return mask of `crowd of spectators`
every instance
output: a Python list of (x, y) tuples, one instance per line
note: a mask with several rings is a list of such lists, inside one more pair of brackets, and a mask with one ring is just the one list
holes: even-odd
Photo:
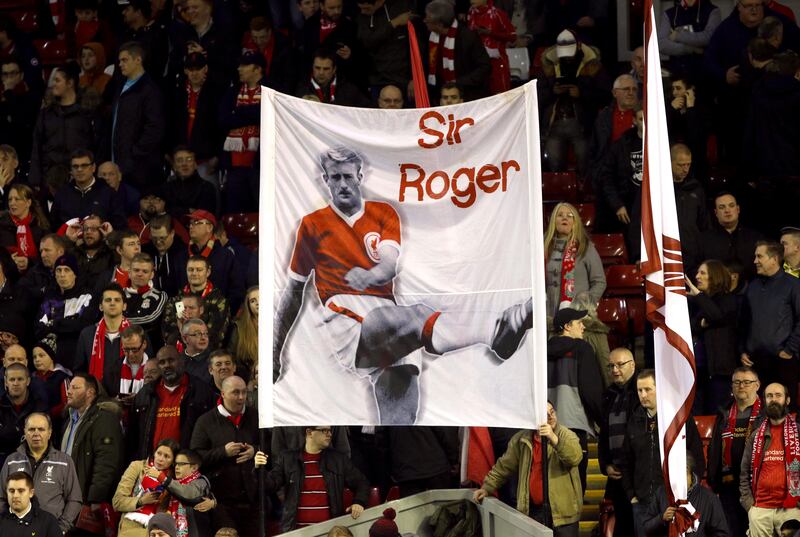
[[(0, 522), (0, 533), (13, 536), (21, 520), (42, 535), (102, 533), (111, 526), (122, 535), (256, 535), (259, 517), (275, 520), (284, 532), (348, 513), (357, 518), (367, 504), (370, 483), (384, 494), (394, 484), (404, 496), (428, 489), (458, 486), (459, 436), (455, 429), (432, 427), (375, 428), (314, 426), (259, 431), (256, 417), (258, 293), (257, 256), (226, 232), (223, 215), (258, 211), (261, 86), (322, 103), (392, 109), (414, 106), (408, 23), (415, 27), (432, 102), (449, 106), (511, 89), (509, 48), (527, 50), (538, 85), (544, 167), (551, 172), (575, 170), (583, 198), (595, 200), (594, 232), (623, 233), (631, 263), (639, 258), (645, 53), (638, 47), (624, 66), (613, 57), (613, 8), (604, 0), (372, 0), (226, 1), (218, 0), (50, 0), (0, 14), (0, 350), (4, 382), (0, 390), (0, 507), (9, 509)], [(800, 364), (800, 223), (792, 217), (800, 192), (800, 33), (791, 10), (773, 0), (739, 0), (728, 17), (709, 0), (682, 0), (657, 13), (673, 173), (698, 369), (696, 415), (719, 415), (707, 458), (691, 420), (688, 428), (690, 496), (707, 535), (764, 535), (799, 517), (797, 423), (785, 413), (797, 407)], [(602, 261), (575, 205), (558, 203), (545, 233), (547, 310), (553, 333), (548, 345), (549, 393), (548, 422), (535, 431), (490, 430), (498, 463), (475, 493), (476, 501), (497, 490), (510, 505), (554, 527), (557, 535), (577, 535), (586, 480), (589, 442), (596, 438), (620, 535), (663, 535), (675, 509), (667, 505), (659, 462), (655, 375), (627, 348), (611, 349), (596, 308), (607, 287)], [(33, 39), (60, 40), (73, 60), (44, 66)], [(254, 468), (267, 467), (268, 511), (259, 512)], [(387, 511), (373, 535), (396, 535), (395, 513)], [(547, 444), (550, 502), (543, 499), (541, 458)], [(28, 33), (18, 30), (19, 14), (35, 14), (39, 25)]]

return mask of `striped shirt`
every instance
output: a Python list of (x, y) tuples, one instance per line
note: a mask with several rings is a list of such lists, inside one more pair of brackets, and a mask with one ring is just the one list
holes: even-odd
[(304, 477), (297, 512), (297, 527), (303, 527), (331, 519), (328, 494), (325, 481), (320, 469), (321, 453), (311, 454), (304, 451), (303, 455), (304, 465)]

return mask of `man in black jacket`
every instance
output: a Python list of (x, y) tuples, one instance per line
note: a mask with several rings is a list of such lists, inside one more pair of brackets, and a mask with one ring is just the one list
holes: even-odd
[[(637, 377), (637, 390), (641, 406), (636, 409), (627, 424), (626, 433), (623, 445), (624, 461), (622, 467), (622, 482), (627, 496), (632, 505), (635, 536), (645, 537), (644, 524), (649, 504), (654, 498), (658, 488), (664, 486), (660, 454), (660, 437), (657, 418), (657, 397), (654, 370), (647, 369), (640, 372)], [(696, 468), (705, 469), (705, 461), (701, 441), (693, 417), (686, 421), (686, 447), (698, 463)]]
[[(350, 513), (354, 519), (360, 516), (368, 500), (369, 490), (368, 481), (349, 459), (340, 452), (330, 448), (332, 436), (332, 427), (305, 427), (305, 447), (300, 450), (291, 450), (276, 456), (275, 464), (265, 479), (267, 490), (274, 491), (284, 489), (285, 496), (281, 526), (283, 532), (291, 531), (297, 527), (323, 521)], [(345, 510), (343, 494), (346, 486), (354, 491), (353, 504)], [(259, 452), (255, 461), (257, 467), (266, 464), (267, 458), (263, 452)], [(318, 493), (313, 495), (303, 494), (303, 491), (313, 490)]]
[[(427, 65), (428, 83), (436, 91), (430, 100), (435, 103), (438, 99), (438, 89), (446, 82), (454, 81), (462, 90), (465, 100), (474, 100), (488, 95), (488, 83), (491, 72), (491, 66), (488, 54), (478, 35), (469, 29), (467, 25), (456, 20), (453, 4), (445, 0), (435, 0), (426, 5), (424, 23), (438, 41), (436, 47), (434, 65)], [(447, 50), (450, 35), (454, 36), (453, 51)], [(431, 46), (429, 40), (419, 39), (422, 47)], [(422, 55), (424, 61), (430, 57), (428, 53)]]
[(33, 478), (25, 472), (15, 472), (9, 475), (8, 482), (4, 485), (9, 502), (9, 510), (0, 520), (0, 533), (5, 537), (61, 537), (63, 534), (55, 517), (31, 502), (34, 495)]
[(671, 148), (671, 161), (676, 210), (683, 256), (684, 269), (686, 274), (695, 274), (698, 267), (703, 260), (701, 256), (701, 234), (708, 229), (708, 220), (707, 205), (705, 193), (699, 182), (692, 173), (692, 155), (689, 147), (681, 143), (676, 143)]
[[(120, 81), (113, 100), (110, 140), (111, 160), (119, 166), (124, 177), (140, 191), (161, 181), (161, 147), (166, 129), (163, 100), (160, 89), (144, 68), (144, 51), (141, 45), (135, 42), (122, 44), (119, 51), (119, 68), (124, 80)], [(125, 227), (123, 222), (119, 227)]]
[(714, 214), (717, 222), (701, 235), (702, 254), (700, 259), (715, 259), (728, 263), (734, 261), (739, 263), (746, 269), (742, 279), (749, 281), (755, 274), (755, 268), (752, 262), (752, 258), (758, 241), (762, 239), (761, 234), (743, 225), (740, 220), (741, 209), (735, 196), (731, 192), (724, 191), (718, 193), (714, 199)]
[(198, 157), (195, 151), (185, 145), (178, 145), (173, 152), (173, 164), (174, 178), (166, 183), (161, 190), (161, 194), (171, 214), (179, 218), (196, 210), (204, 210), (214, 214), (217, 209), (216, 194), (214, 186), (209, 182), (200, 177), (198, 170)]
[(732, 388), (734, 399), (730, 406), (722, 409), (718, 412), (708, 452), (708, 469), (707, 482), (719, 496), (729, 526), (731, 537), (744, 537), (749, 523), (747, 514), (739, 503), (740, 494), (739, 489), (741, 462), (746, 440), (757, 427), (764, 416), (765, 410), (758, 395), (760, 384), (758, 376), (753, 368), (742, 366), (735, 370), (732, 377)]
[[(191, 382), (189, 376), (185, 371), (183, 359), (174, 346), (165, 346), (158, 351), (155, 358), (161, 371), (161, 380), (151, 383), (145, 384), (134, 399), (133, 412), (129, 420), (128, 438), (136, 439), (137, 444), (130, 446), (134, 450), (133, 458), (142, 459), (147, 457), (158, 443), (165, 438), (171, 437), (182, 445), (189, 445), (193, 428), (200, 417), (214, 406), (214, 396), (209, 387), (201, 382)], [(177, 411), (178, 421), (170, 421), (168, 414)], [(157, 431), (163, 432), (159, 437)]]
[(373, 88), (379, 88), (391, 84), (405, 90), (410, 76), (410, 61), (407, 24), (412, 11), (412, 3), (408, 0), (378, 0), (374, 2), (358, 2), (360, 13), (357, 19), (357, 36), (371, 60), (368, 75), (368, 85)]
[(322, 103), (335, 104), (345, 106), (370, 107), (371, 103), (356, 86), (339, 76), (337, 55), (325, 50), (319, 50), (314, 53), (311, 68), (311, 75), (300, 80), (295, 96), (302, 97), (309, 95), (315, 95)]
[(215, 530), (224, 527), (234, 527), (245, 537), (258, 536), (258, 504), (256, 494), (256, 482), (252, 462), (259, 439), (257, 411), (246, 408), (247, 386), (243, 379), (237, 376), (230, 376), (222, 382), (221, 403), (204, 414), (197, 420), (191, 439), (190, 448), (202, 457), (202, 473), (209, 478), (217, 500), (217, 506), (212, 513), (212, 524)]
[(621, 347), (611, 351), (607, 361), (612, 383), (604, 393), (598, 445), (598, 455), (601, 472), (608, 476), (605, 493), (605, 497), (613, 502), (616, 521), (614, 535), (618, 537), (626, 537), (633, 534), (633, 520), (630, 502), (623, 489), (621, 468), (623, 463), (623, 453), (622, 449), (626, 431), (627, 422), (639, 405), (639, 401), (636, 389), (636, 364), (633, 355), (629, 349)]
[(800, 281), (782, 271), (783, 248), (779, 243), (759, 241), (756, 246), (754, 263), (756, 267), (757, 277), (751, 281), (746, 291), (740, 315), (739, 326), (743, 335), (740, 342), (742, 364), (755, 368), (763, 383), (780, 382), (789, 387), (791, 409), (795, 409), (798, 380), (800, 380), (800, 365), (798, 361), (800, 354)]
[(32, 412), (46, 412), (48, 408), (47, 401), (39, 399), (30, 389), (30, 374), (26, 366), (19, 363), (12, 363), (5, 368), (4, 375), (5, 393), (0, 400), (0, 460), (2, 461), (16, 449), (23, 434), (25, 420)]

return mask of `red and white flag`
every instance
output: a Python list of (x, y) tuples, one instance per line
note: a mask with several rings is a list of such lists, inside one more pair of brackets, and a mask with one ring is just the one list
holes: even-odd
[[(652, 0), (645, 0), (646, 82), (644, 96), (645, 129), (644, 134), (644, 170), (642, 186), (642, 271), (646, 276), (647, 317), (654, 327), (654, 344), (657, 392), (657, 409), (662, 467), (670, 505), (676, 505), (687, 500), (686, 445), (685, 423), (689, 419), (695, 393), (695, 361), (691, 343), (691, 332), (684, 278), (684, 270), (672, 175), (669, 142), (654, 8)], [(687, 510), (680, 510), (675, 523), (670, 526), (670, 536), (681, 535), (695, 523), (696, 515), (690, 505), (683, 505)]]

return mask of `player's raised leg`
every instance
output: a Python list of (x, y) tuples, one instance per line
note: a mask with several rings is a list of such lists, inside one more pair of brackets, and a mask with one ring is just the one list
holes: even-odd
[(401, 365), (385, 369), (380, 375), (375, 383), (373, 388), (379, 412), (379, 424), (384, 425), (407, 425), (415, 423), (419, 406), (419, 372), (416, 366), (410, 365)]

